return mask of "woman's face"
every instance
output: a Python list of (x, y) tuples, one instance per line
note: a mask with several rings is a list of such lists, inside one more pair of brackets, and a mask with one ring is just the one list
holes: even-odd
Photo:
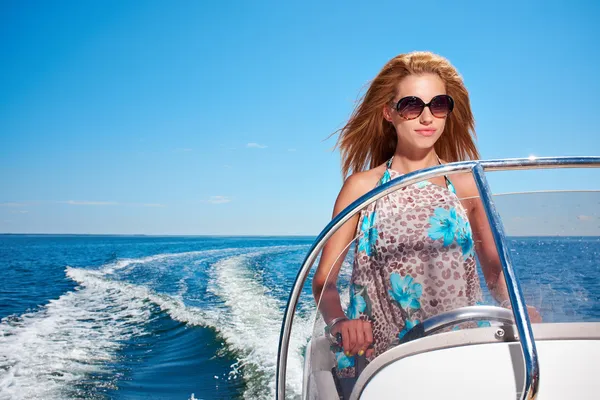
[(413, 119), (408, 120), (404, 117), (396, 109), (396, 105), (400, 99), (410, 96), (414, 96), (419, 98), (426, 104), (430, 102), (435, 96), (446, 94), (445, 84), (437, 74), (423, 74), (421, 75), (410, 75), (402, 79), (398, 84), (396, 95), (390, 105), (384, 106), (384, 115), (385, 119), (392, 123), (396, 130), (398, 138), (398, 145), (405, 150), (412, 151), (427, 150), (432, 148), (443, 132), (447, 117), (437, 118), (431, 112), (430, 107), (425, 107), (420, 115)]

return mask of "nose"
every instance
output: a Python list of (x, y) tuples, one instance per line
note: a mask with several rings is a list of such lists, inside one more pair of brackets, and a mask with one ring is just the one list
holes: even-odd
[(426, 106), (423, 110), (420, 116), (420, 123), (424, 125), (429, 125), (433, 122), (433, 118), (434, 118), (429, 108), (429, 106)]

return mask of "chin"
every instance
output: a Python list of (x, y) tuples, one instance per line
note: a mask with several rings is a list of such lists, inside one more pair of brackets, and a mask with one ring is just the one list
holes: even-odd
[(427, 137), (417, 134), (415, 134), (416, 138), (415, 137), (415, 142), (421, 147), (427, 146), (431, 147), (432, 146), (440, 139), (441, 135), (436, 133), (437, 134)]
[(415, 146), (420, 149), (427, 149), (433, 147), (437, 141), (438, 141), (439, 137), (435, 137), (431, 136), (433, 137), (419, 137), (414, 143)]
[(413, 135), (408, 135), (404, 136), (404, 141), (401, 137), (397, 138), (403, 143), (405, 143), (416, 150), (425, 150), (433, 148), (435, 144), (441, 136), (441, 134), (438, 134), (428, 137), (423, 136), (416, 133), (411, 134)]

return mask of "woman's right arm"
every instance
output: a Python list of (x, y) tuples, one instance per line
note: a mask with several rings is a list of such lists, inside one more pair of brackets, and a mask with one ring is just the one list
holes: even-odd
[[(324, 246), (319, 263), (312, 282), (313, 294), (319, 309), (327, 325), (338, 318), (344, 318), (345, 314), (342, 309), (337, 284), (339, 271), (348, 251), (348, 245), (354, 238), (360, 214), (356, 214), (332, 235)], [(335, 323), (331, 334), (339, 332), (342, 334), (343, 347), (347, 354), (355, 354), (366, 350), (372, 341), (371, 326), (369, 322), (361, 320), (345, 320)], [(333, 217), (340, 213), (346, 207), (373, 187), (361, 172), (353, 175), (346, 180), (339, 194), (334, 206)]]

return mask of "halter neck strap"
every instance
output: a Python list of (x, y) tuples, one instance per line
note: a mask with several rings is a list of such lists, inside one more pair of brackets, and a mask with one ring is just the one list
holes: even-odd
[[(456, 191), (454, 186), (450, 180), (445, 174), (444, 176), (446, 185), (448, 190), (455, 194), (456, 196)], [(389, 178), (389, 171), (391, 168), (393, 162), (394, 156), (392, 156), (386, 163), (386, 170), (384, 176), (388, 176)], [(435, 155), (439, 165), (443, 165), (437, 153)]]

